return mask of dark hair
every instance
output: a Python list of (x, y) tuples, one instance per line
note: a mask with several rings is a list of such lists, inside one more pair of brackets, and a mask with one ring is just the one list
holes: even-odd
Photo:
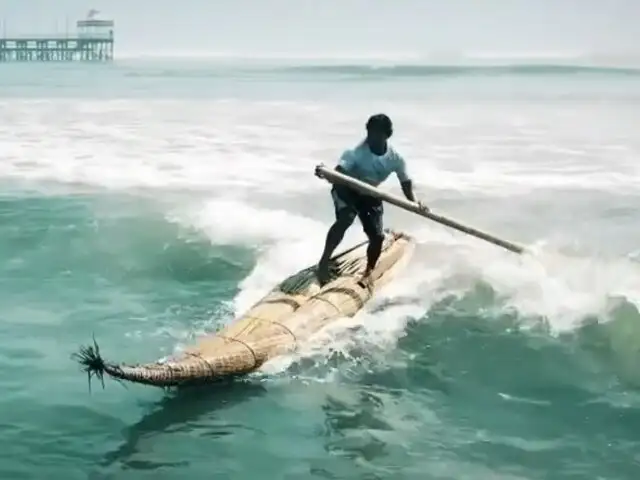
[(374, 128), (380, 129), (386, 133), (387, 137), (391, 137), (393, 133), (393, 126), (391, 120), (386, 114), (381, 113), (370, 116), (366, 124), (367, 132)]

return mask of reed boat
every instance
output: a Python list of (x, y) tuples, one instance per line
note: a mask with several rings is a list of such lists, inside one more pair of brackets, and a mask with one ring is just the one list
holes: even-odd
[(105, 374), (115, 379), (161, 387), (170, 387), (212, 382), (220, 379), (245, 375), (257, 370), (270, 359), (294, 351), (314, 334), (340, 318), (351, 317), (358, 313), (379, 289), (390, 281), (407, 262), (413, 251), (414, 240), (404, 233), (387, 230), (380, 258), (368, 284), (364, 285), (360, 281), (366, 265), (366, 241), (333, 256), (330, 262), (331, 280), (321, 287), (316, 278), (315, 265), (305, 268), (285, 279), (239, 317), (217, 332), (205, 336), (185, 350), (167, 359), (151, 363), (130, 365), (107, 362), (102, 357), (97, 343), (83, 347), (73, 356), (82, 366), (90, 380), (94, 375), (102, 381)]

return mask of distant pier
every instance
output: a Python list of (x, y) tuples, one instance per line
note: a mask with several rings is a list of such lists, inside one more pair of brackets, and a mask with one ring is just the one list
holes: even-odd
[(76, 35), (29, 35), (14, 37), (4, 36), (0, 38), (0, 63), (13, 62), (70, 62), (74, 61), (97, 62), (111, 62), (114, 57), (114, 20), (103, 20), (92, 18), (96, 11), (90, 11), (87, 19), (76, 21)]

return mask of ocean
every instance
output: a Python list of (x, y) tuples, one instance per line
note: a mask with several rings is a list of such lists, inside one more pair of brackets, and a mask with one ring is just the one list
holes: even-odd
[[(50, 64), (4, 64), (0, 78), (0, 411), (0, 477), (10, 479), (384, 479), (636, 479), (640, 468), (640, 231), (640, 69), (553, 63), (486, 65), (373, 64), (306, 60), (121, 59), (112, 65)], [(384, 224), (414, 235), (418, 244), (409, 267), (355, 318), (342, 320), (294, 355), (275, 360), (255, 374), (229, 385), (176, 392), (112, 381), (89, 381), (70, 355), (95, 339), (107, 361), (142, 364), (166, 356), (230, 321), (288, 274), (317, 262), (333, 213), (328, 184), (312, 175), (316, 163), (334, 164), (341, 153), (361, 141), (368, 115), (385, 111), (395, 123), (394, 145), (405, 157), (419, 197), (435, 212), (525, 246), (531, 253), (520, 256), (388, 205)], [(365, 238), (356, 222), (341, 245), (343, 249)], [(392, 177), (383, 188), (401, 193)]]

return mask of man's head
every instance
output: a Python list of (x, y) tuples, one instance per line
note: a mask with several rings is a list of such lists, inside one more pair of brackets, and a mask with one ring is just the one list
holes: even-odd
[(387, 115), (380, 113), (371, 116), (366, 123), (367, 137), (367, 143), (372, 147), (378, 149), (384, 149), (387, 141), (393, 134), (393, 126), (391, 120)]

